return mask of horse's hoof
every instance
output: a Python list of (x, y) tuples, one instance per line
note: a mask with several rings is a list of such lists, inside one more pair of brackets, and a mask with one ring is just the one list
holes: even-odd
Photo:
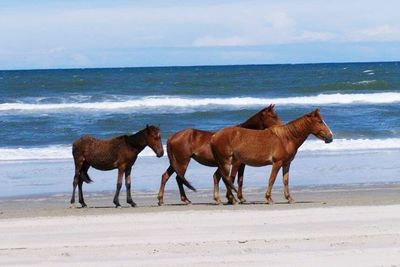
[(116, 205), (115, 208), (120, 209), (122, 208), (121, 205)]
[(240, 200), (239, 198), (239, 203), (242, 204), (246, 203), (247, 200), (243, 198), (241, 198)]
[(274, 200), (273, 202), (272, 198), (268, 198), (267, 200), (266, 198), (266, 203), (269, 205), (273, 205), (274, 204)]
[(158, 206), (163, 206), (164, 204), (164, 203), (159, 201), (158, 204)]
[(238, 202), (237, 201), (235, 198), (230, 198), (227, 203), (230, 205), (237, 205)]
[(215, 204), (218, 205), (222, 205), (222, 201), (220, 200), (215, 200)]
[(76, 207), (76, 205), (75, 204), (71, 204), (69, 208), (71, 209), (75, 209)]
[(294, 199), (290, 198), (288, 200), (288, 204), (294, 204), (295, 203)]
[(81, 204), (81, 208), (87, 208), (87, 205), (85, 204)]
[(191, 205), (192, 203), (190, 200), (186, 199), (181, 201), (186, 205)]
[(138, 205), (134, 202), (132, 202), (128, 204), (132, 205), (130, 206), (132, 207), (136, 207)]

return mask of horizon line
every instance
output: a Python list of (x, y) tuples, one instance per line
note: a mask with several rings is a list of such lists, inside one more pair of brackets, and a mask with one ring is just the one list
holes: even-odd
[(387, 61), (348, 61), (326, 62), (306, 62), (300, 63), (302, 62), (294, 63), (262, 63), (264, 64), (257, 63), (251, 64), (253, 63), (243, 64), (219, 64), (209, 65), (205, 64), (191, 65), (165, 65), (143, 66), (131, 66), (109, 67), (102, 66), (96, 67), (72, 67), (50, 68), (28, 68), (6, 69), (0, 69), (0, 71), (41, 71), (64, 70), (80, 70), (103, 69), (126, 69), (133, 68), (131, 69), (138, 68), (136, 69), (145, 68), (183, 68), (188, 67), (186, 68), (195, 67), (219, 67), (242, 66), (265, 66), (288, 65), (306, 65), (329, 64), (357, 64), (370, 63), (374, 64), (381, 63), (399, 63), (400, 60), (389, 60)]

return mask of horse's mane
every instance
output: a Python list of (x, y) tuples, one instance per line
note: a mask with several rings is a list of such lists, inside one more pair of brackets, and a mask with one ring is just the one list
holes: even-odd
[(235, 126), (238, 127), (239, 127), (251, 129), (260, 128), (260, 124), (262, 123), (261, 118), (261, 114), (265, 111), (269, 109), (273, 110), (273, 105), (268, 106), (270, 107), (266, 107), (256, 113), (249, 118), (245, 121)]
[(306, 130), (309, 124), (309, 120), (308, 119), (307, 114), (306, 114), (284, 125), (275, 126), (271, 128), (271, 132), (272, 130), (276, 135), (280, 137), (295, 138), (304, 136), (306, 133), (305, 129)]
[(126, 141), (129, 144), (133, 146), (146, 146), (146, 143), (143, 132), (144, 133), (146, 129), (146, 128), (130, 135), (127, 134), (116, 137), (116, 139), (122, 139)]

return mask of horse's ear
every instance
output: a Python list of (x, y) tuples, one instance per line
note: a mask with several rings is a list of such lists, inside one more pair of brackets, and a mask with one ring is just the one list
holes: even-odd
[(271, 104), (266, 108), (264, 110), (264, 114), (265, 112), (269, 112), (273, 109), (273, 105)]
[(148, 133), (149, 130), (150, 129), (148, 124), (146, 124), (146, 129)]
[(317, 108), (314, 112), (314, 114), (315, 116), (319, 114), (320, 112), (320, 108)]

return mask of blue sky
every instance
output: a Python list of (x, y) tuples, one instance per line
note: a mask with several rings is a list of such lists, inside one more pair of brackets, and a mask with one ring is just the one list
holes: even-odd
[(235, 64), (260, 64), (371, 61), (393, 61), (400, 60), (400, 1), (304, 1), (115, 1), (39, 1), (0, 0), (0, 69), (73, 68), (102, 67), (200, 65)]

